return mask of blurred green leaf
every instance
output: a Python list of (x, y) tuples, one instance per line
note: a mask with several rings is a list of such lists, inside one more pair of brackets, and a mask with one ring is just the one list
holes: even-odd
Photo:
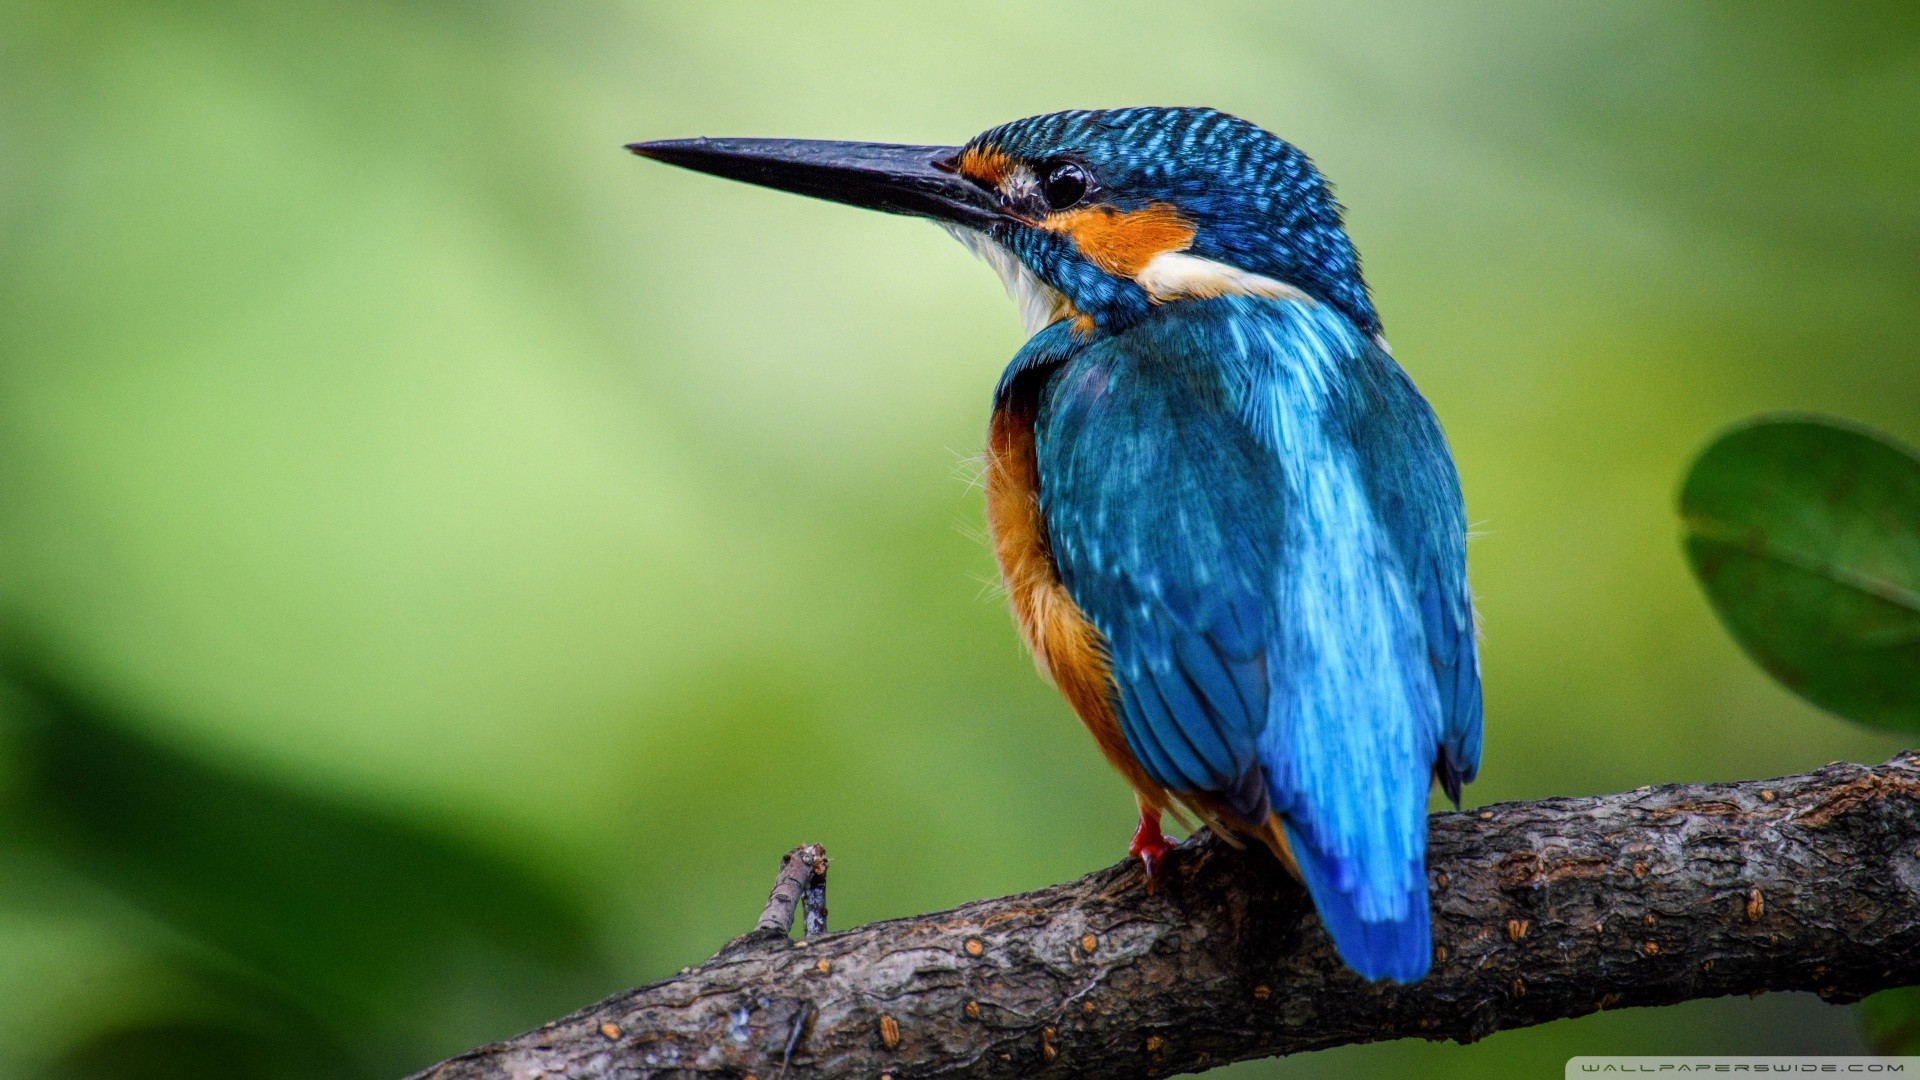
[(46, 1080), (203, 1080), (213, 1076), (228, 1080), (336, 1080), (361, 1073), (345, 1068), (338, 1058), (315, 1057), (292, 1049), (279, 1031), (200, 1021), (146, 1025), (107, 1030), (69, 1050), (46, 1070)]
[[(182, 1026), (207, 1026), (203, 1018), (102, 1033), (75, 1052), (81, 1062), (146, 1060), (168, 1047), (243, 1058), (267, 1046), (271, 1057), (311, 1060), (316, 1042), (349, 1047), (354, 1061), (332, 1060), (334, 1075), (398, 1073), (471, 1044), (528, 1027), (615, 988), (584, 914), (560, 892), (500, 856), (380, 813), (212, 764), (137, 735), (138, 725), (99, 705), (86, 690), (32, 666), (19, 666), (10, 680), (22, 698), (12, 742), (20, 766), (10, 794), (26, 840), (209, 952), (221, 969), (219, 997), (237, 999), (232, 982), (251, 987), (255, 1016), (229, 1025), (231, 1038), (185, 1037)], [(133, 1073), (89, 1066), (86, 1075), (172, 1075), (155, 1063), (156, 1072)], [(291, 1076), (283, 1064), (237, 1075)]]
[(1764, 417), (1730, 430), (1698, 457), (1680, 496), (1688, 557), (1723, 622), (1753, 658), (1787, 687), (1825, 708), (1865, 724), (1920, 731), (1920, 456), (1876, 433), (1830, 420), (1800, 416)]
[(1873, 1049), (1880, 1054), (1908, 1056), (1920, 1054), (1920, 987), (1907, 987), (1877, 993), (1864, 999), (1857, 1008), (1867, 1038)]

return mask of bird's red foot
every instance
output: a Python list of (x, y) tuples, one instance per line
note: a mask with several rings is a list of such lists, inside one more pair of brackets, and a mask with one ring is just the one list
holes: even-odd
[(1160, 867), (1175, 845), (1164, 836), (1160, 824), (1161, 818), (1160, 811), (1142, 806), (1140, 814), (1139, 823), (1130, 843), (1129, 855), (1141, 860), (1145, 870), (1148, 892), (1153, 892)]

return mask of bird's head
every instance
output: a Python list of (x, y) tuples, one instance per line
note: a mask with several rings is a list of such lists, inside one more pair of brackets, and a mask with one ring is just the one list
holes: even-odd
[(993, 264), (1021, 304), (1029, 330), (1069, 317), (1083, 330), (1119, 331), (1156, 304), (1226, 295), (1303, 296), (1338, 308), (1362, 333), (1377, 334), (1380, 326), (1335, 202), (1324, 180), (1303, 152), (1256, 126), (1215, 110), (1198, 108), (1134, 108), (1046, 114), (1002, 124), (956, 147), (762, 139), (696, 139), (632, 144), (637, 154), (713, 174), (835, 201), (935, 219)]

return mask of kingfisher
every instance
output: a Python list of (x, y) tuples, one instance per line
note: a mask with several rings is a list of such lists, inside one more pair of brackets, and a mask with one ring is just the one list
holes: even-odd
[(1363, 978), (1413, 982), (1428, 973), (1432, 952), (1426, 858), (1428, 794), (1436, 782), (1456, 806), (1480, 759), (1482, 706), (1474, 619), (1465, 566), (1466, 525), (1457, 473), (1436, 415), (1393, 358), (1331, 187), (1303, 151), (1258, 126), (1214, 109), (1146, 107), (1058, 112), (1005, 123), (954, 147), (779, 139), (683, 139), (629, 144), (634, 154), (734, 180), (937, 222), (999, 273), (1030, 334), (994, 388), (983, 479), (991, 543), (1018, 629), (1034, 659), (1135, 794), (1139, 815), (1129, 854), (1145, 862), (1149, 885), (1171, 849), (1162, 814), (1266, 847), (1303, 883), (1342, 960)]

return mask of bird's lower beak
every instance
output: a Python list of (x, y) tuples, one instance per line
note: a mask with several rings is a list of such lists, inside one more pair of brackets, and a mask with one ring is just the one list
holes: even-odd
[(809, 196), (887, 212), (925, 217), (981, 229), (1002, 218), (991, 193), (955, 172), (951, 165), (959, 148), (813, 140), (696, 138), (630, 144), (627, 148), (638, 155), (714, 175)]

